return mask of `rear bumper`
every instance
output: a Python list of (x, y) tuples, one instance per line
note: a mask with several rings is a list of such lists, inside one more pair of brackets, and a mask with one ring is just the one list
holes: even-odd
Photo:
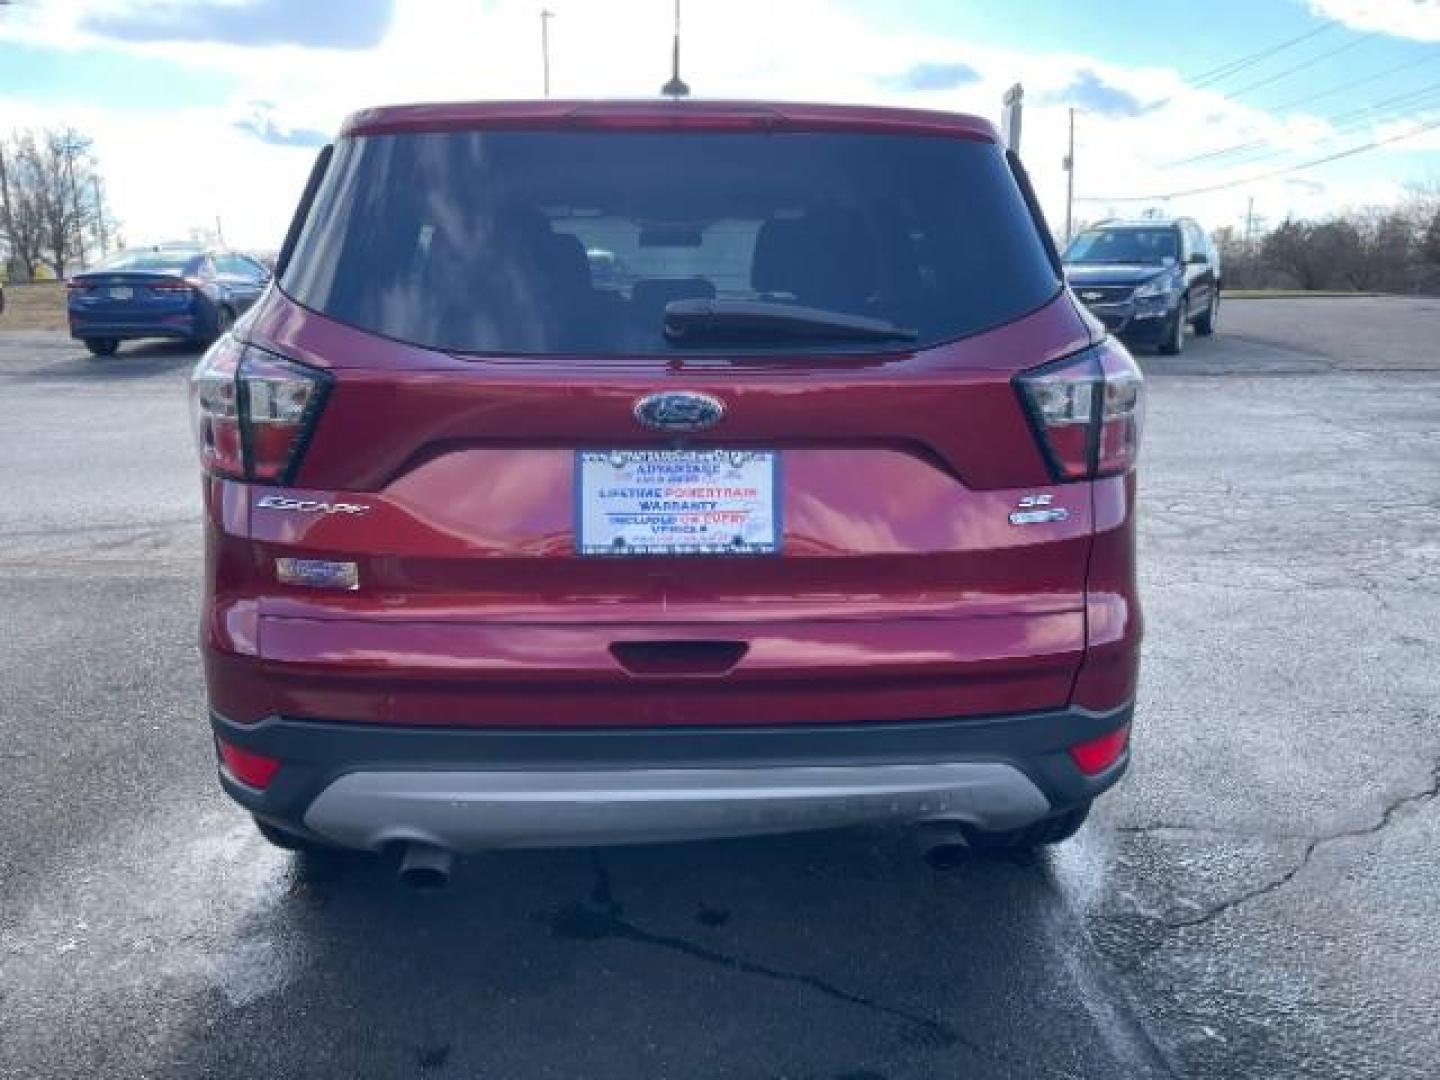
[(78, 340), (109, 338), (119, 340), (162, 338), (182, 340), (191, 340), (205, 336), (212, 321), (197, 313), (185, 313), (160, 316), (119, 318), (78, 316), (72, 313), (69, 317), (70, 336)]
[(226, 791), (252, 813), (285, 829), (348, 847), (374, 850), (412, 840), (463, 852), (488, 848), (593, 845), (741, 836), (888, 821), (948, 820), (990, 830), (1019, 828), (1094, 797), (1116, 783), (1128, 764), (1128, 753), (1099, 775), (1087, 776), (1072, 762), (1067, 749), (1129, 723), (1131, 707), (1101, 713), (1075, 708), (1001, 717), (870, 724), (766, 727), (563, 730), (465, 730), (344, 724), (271, 718), (256, 724), (237, 724), (211, 713), (215, 735), (228, 743), (284, 762), (264, 792), (247, 786), (220, 769)]
[(1132, 345), (1157, 346), (1167, 339), (1173, 314), (1165, 317), (1131, 320), (1118, 332), (1118, 336), (1125, 342)]

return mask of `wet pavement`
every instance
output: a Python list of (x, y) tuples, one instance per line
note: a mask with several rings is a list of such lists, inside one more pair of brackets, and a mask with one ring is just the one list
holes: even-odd
[[(128, 348), (115, 360), (93, 361), (56, 336), (0, 334), (0, 476), (0, 1076), (775, 1077), (871, 1080), (919, 1077), (1424, 1077), (1440, 1059), (1440, 873), (1436, 869), (1440, 748), (1440, 371), (1367, 371), (1354, 301), (1232, 302), (1224, 336), (1153, 361), (1143, 485), (1142, 552), (1149, 630), (1133, 772), (1074, 841), (1040, 858), (922, 860), (904, 832), (872, 830), (701, 845), (488, 855), (463, 861), (453, 889), (433, 897), (405, 892), (378, 859), (297, 859), (269, 848), (215, 788), (194, 643), (198, 593), (198, 502), (182, 384), (192, 356), (172, 347)], [(1422, 342), (1436, 315), (1401, 305), (1395, 340)], [(1307, 306), (1305, 339), (1292, 330), (1294, 303)]]

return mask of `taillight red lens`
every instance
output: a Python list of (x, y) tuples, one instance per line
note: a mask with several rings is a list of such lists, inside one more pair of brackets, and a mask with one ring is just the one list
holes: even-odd
[(243, 347), (227, 334), (217, 341), (201, 359), (191, 378), (191, 396), (192, 418), (202, 464), (207, 471), (220, 475), (238, 478), (245, 477), (243, 445), (239, 415), (239, 394), (237, 380)]
[(1138, 455), (1143, 415), (1143, 378), (1137, 365), (1126, 349), (1116, 344), (1113, 348), (1102, 347), (1097, 350), (1103, 377), (1102, 404), (1099, 427), (1095, 475), (1102, 476), (1124, 473), (1135, 466)]
[(1017, 387), (1056, 480), (1073, 481), (1123, 473), (1134, 466), (1138, 453), (1143, 401), (1143, 380), (1137, 365), (1124, 347), (1110, 338), (1084, 352), (1024, 373), (1016, 378)]
[(318, 416), (328, 384), (321, 373), (239, 343), (228, 334), (208, 350), (192, 376), (192, 407), (202, 464), (211, 472), (230, 477), (272, 483), (287, 483), (296, 468), (305, 439)]
[(1114, 764), (1125, 750), (1128, 744), (1130, 729), (1130, 724), (1125, 724), (1111, 732), (1089, 741), (1071, 747), (1069, 751), (1070, 755), (1080, 770), (1087, 775), (1099, 774)]
[(247, 441), (247, 460), (250, 479), (268, 482), (285, 482), (297, 461), (303, 438), (319, 407), (324, 385), (319, 374), (311, 370), (252, 349), (247, 352), (240, 370), (241, 409)]
[(217, 744), (222, 762), (226, 771), (236, 780), (251, 787), (263, 790), (269, 785), (283, 763), (277, 759), (249, 751), (217, 739)]

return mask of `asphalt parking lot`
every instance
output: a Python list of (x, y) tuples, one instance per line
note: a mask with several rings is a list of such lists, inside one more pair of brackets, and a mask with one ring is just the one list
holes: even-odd
[(499, 854), (464, 861), (452, 890), (432, 898), (403, 891), (388, 864), (362, 860), (298, 861), (267, 846), (215, 786), (194, 643), (199, 581), (198, 493), (183, 384), (194, 356), (171, 346), (133, 347), (98, 361), (57, 335), (0, 333), (0, 1055), (3, 1077), (727, 1077), (892, 1080), (916, 1077), (1432, 1077), (1440, 1057), (1440, 869), (1440, 349), (1440, 301), (1306, 299), (1228, 302), (1221, 334), (1173, 358), (1151, 358), (1140, 539), (1149, 631), (1132, 773), (1072, 843), (1035, 861), (962, 856), (930, 866), (904, 834), (870, 831), (647, 849)]

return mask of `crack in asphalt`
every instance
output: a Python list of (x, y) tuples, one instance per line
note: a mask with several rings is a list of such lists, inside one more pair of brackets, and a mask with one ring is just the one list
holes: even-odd
[(134, 522), (72, 526), (57, 525), (40, 528), (17, 530), (0, 530), (0, 541), (22, 538), (39, 537), (58, 537), (96, 535), (108, 533), (155, 533), (193, 527), (198, 531), (203, 523), (198, 510), (195, 514), (179, 518), (168, 518)]
[(1145, 835), (1171, 832), (1184, 833), (1200, 836), (1212, 836), (1233, 839), (1254, 839), (1284, 841), (1310, 841), (1316, 839), (1315, 834), (1263, 831), (1195, 825), (1183, 823), (1161, 821), (1150, 823), (1110, 826), (1109, 831), (1119, 834), (1134, 835)]
[(814, 974), (783, 969), (733, 956), (682, 937), (648, 931), (625, 919), (623, 906), (614, 898), (609, 872), (599, 857), (594, 858), (595, 881), (588, 899), (562, 910), (552, 920), (553, 935), (584, 940), (621, 939), (662, 948), (739, 973), (804, 987), (840, 1002), (901, 1020), (916, 1032), (922, 1045), (933, 1050), (961, 1046), (979, 1057), (1010, 1066), (1021, 1064), (973, 1040), (947, 1022), (840, 987)]
[[(1191, 918), (1181, 919), (1154, 919), (1170, 929), (1186, 929), (1208, 924), (1230, 911), (1282, 889), (1297, 877), (1310, 863), (1317, 850), (1335, 842), (1378, 834), (1387, 828), (1402, 809), (1418, 803), (1431, 801), (1440, 796), (1440, 760), (1432, 764), (1429, 784), (1421, 789), (1396, 798), (1384, 808), (1378, 820), (1370, 825), (1309, 837), (1294, 866), (1270, 881), (1213, 906)], [(1136, 832), (1153, 831), (1156, 827), (1133, 827), (1119, 831)]]

